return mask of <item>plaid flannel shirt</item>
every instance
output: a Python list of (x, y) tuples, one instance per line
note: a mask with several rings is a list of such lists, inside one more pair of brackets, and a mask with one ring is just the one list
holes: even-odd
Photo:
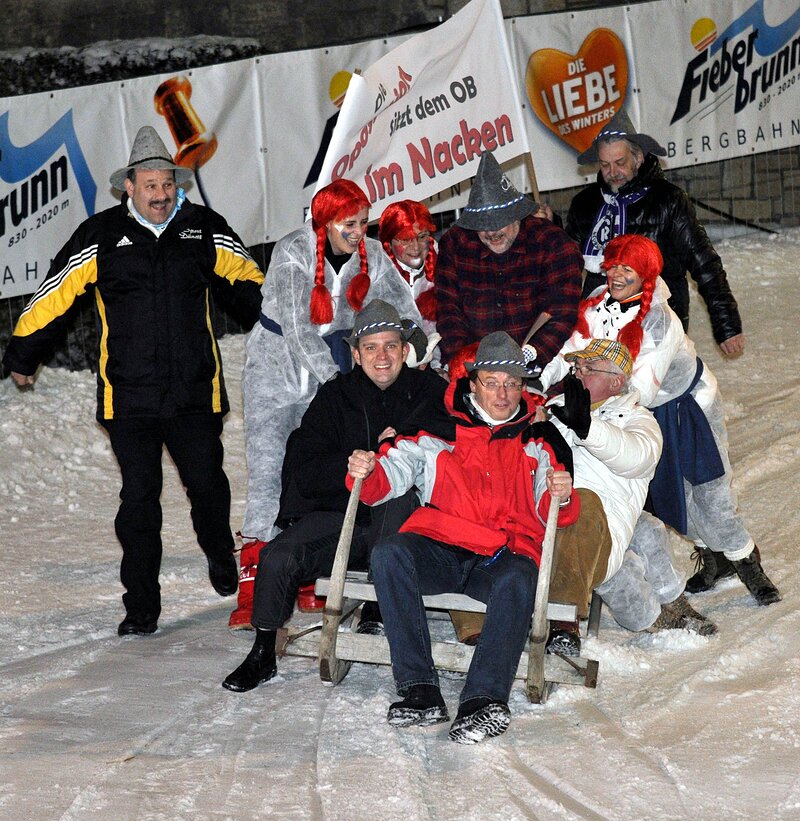
[(437, 330), (442, 336), (442, 360), (444, 364), (462, 347), (479, 340), (489, 333), (504, 329), (519, 345), (542, 310), (552, 315), (552, 319), (537, 332), (531, 342), (537, 348), (537, 364), (545, 365), (554, 357), (574, 328), (580, 296), (583, 258), (576, 243), (560, 228), (546, 220), (529, 216), (521, 221), (519, 233), (510, 249), (502, 254), (495, 254), (480, 241), (477, 231), (451, 227), (441, 238), (435, 276), (437, 303)]

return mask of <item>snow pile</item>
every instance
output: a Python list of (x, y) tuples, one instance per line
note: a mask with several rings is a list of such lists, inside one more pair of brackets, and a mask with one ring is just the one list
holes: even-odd
[[(692, 306), (692, 336), (720, 383), (728, 411), (731, 453), (742, 510), (763, 555), (765, 567), (784, 595), (783, 603), (759, 609), (737, 579), (691, 601), (719, 625), (719, 634), (708, 639), (682, 632), (637, 635), (623, 631), (604, 613), (599, 639), (586, 639), (585, 654), (600, 660), (599, 688), (561, 687), (544, 706), (529, 704), (518, 684), (511, 695), (512, 723), (506, 735), (473, 749), (449, 743), (446, 725), (396, 732), (384, 722), (393, 693), (390, 668), (356, 665), (338, 688), (323, 688), (312, 660), (284, 658), (277, 679), (247, 694), (228, 693), (219, 683), (244, 657), (252, 638), (225, 628), (232, 601), (216, 598), (208, 583), (204, 560), (193, 538), (186, 501), (172, 465), (165, 456), (163, 606), (160, 629), (153, 637), (118, 639), (114, 630), (122, 615), (118, 577), (119, 549), (112, 531), (120, 480), (106, 437), (94, 420), (94, 376), (46, 369), (33, 391), (20, 392), (7, 380), (0, 384), (0, 503), (3, 531), (0, 559), (0, 773), (0, 816), (11, 819), (101, 818), (528, 819), (800, 819), (800, 614), (796, 608), (800, 499), (796, 478), (800, 459), (800, 348), (796, 328), (800, 305), (796, 276), (800, 228), (774, 238), (753, 234), (718, 244), (743, 312), (748, 350), (739, 360), (724, 362), (713, 343), (702, 304)], [(245, 479), (239, 375), (245, 353), (242, 336), (221, 341), (233, 409), (225, 424), (226, 465), (234, 496), (233, 524), (242, 520)], [(441, 682), (452, 713), (462, 680), (451, 674)], [(679, 564), (690, 572), (689, 546), (675, 539)]]

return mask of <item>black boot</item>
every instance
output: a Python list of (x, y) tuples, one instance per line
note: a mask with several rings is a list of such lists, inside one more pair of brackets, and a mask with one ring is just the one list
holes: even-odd
[(485, 739), (497, 736), (505, 732), (510, 722), (510, 711), (506, 702), (496, 701), (482, 697), (476, 697), (463, 702), (460, 706), (457, 716), (452, 725), (449, 732), (449, 738), (456, 743), (465, 744), (473, 744), (481, 742)]
[(390, 707), (387, 714), (387, 720), (390, 725), (397, 727), (405, 727), (414, 725), (425, 726), (449, 720), (446, 706), (438, 686), (431, 684), (417, 684), (410, 687), (402, 701), (395, 702)]
[(733, 565), (722, 553), (712, 551), (708, 548), (697, 547), (692, 556), (696, 561), (694, 574), (688, 581), (685, 588), (685, 592), (693, 594), (709, 590), (713, 588), (718, 580), (733, 576), (735, 572)]
[(256, 629), (256, 637), (252, 648), (242, 664), (223, 681), (222, 686), (234, 692), (245, 692), (253, 689), (261, 683), (273, 678), (277, 672), (275, 649), (276, 637), (276, 630)]
[(237, 591), (238, 587), (239, 569), (236, 560), (232, 552), (216, 556), (207, 556), (209, 577), (212, 586), (217, 594), (224, 597), (234, 595)]
[(546, 654), (561, 655), (572, 657), (579, 657), (581, 650), (581, 640), (579, 623), (577, 620), (572, 622), (555, 621), (551, 622), (546, 647)]
[(781, 601), (780, 593), (764, 572), (760, 562), (760, 554), (756, 546), (751, 554), (743, 559), (731, 563), (734, 569), (757, 603), (764, 606)]
[(368, 601), (363, 604), (360, 619), (356, 629), (356, 633), (381, 636), (385, 635), (382, 616), (377, 602)]

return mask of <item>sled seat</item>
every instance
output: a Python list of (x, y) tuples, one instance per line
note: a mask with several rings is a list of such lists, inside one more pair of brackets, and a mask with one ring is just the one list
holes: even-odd
[[(360, 484), (357, 480), (353, 488), (339, 543), (331, 577), (317, 579), (315, 593), (326, 598), (322, 628), (301, 629), (290, 625), (278, 632), (278, 651), (283, 654), (319, 658), (321, 680), (326, 684), (336, 685), (343, 679), (353, 662), (391, 665), (388, 641), (385, 637), (355, 633), (362, 603), (377, 600), (374, 588), (363, 572), (347, 571), (352, 529), (348, 522), (348, 513), (354, 522)], [(596, 687), (599, 665), (596, 660), (545, 654), (549, 620), (572, 621), (576, 619), (576, 606), (548, 601), (558, 506), (555, 500), (549, 513), (540, 566), (530, 640), (517, 668), (516, 678), (524, 680), (528, 697), (532, 702), (544, 703), (556, 683)], [(431, 640), (432, 658), (437, 669), (466, 673), (476, 648), (458, 642)], [(446, 611), (485, 612), (485, 604), (463, 594), (447, 593), (422, 597), (430, 619), (441, 618)]]

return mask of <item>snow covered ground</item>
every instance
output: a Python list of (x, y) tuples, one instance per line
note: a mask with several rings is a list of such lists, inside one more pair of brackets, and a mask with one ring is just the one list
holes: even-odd
[[(513, 723), (505, 735), (474, 748), (448, 742), (447, 725), (402, 731), (390, 729), (383, 718), (394, 693), (389, 668), (356, 665), (338, 688), (323, 688), (311, 659), (284, 658), (277, 679), (247, 694), (231, 694), (219, 684), (249, 650), (251, 634), (227, 631), (231, 601), (214, 596), (173, 466), (165, 460), (163, 610), (157, 635), (117, 638), (120, 617), (119, 550), (113, 531), (119, 474), (105, 434), (94, 421), (93, 375), (47, 369), (32, 392), (21, 393), (7, 380), (0, 384), (0, 716), (0, 816), (4, 819), (249, 819), (800, 819), (800, 613), (796, 607), (800, 537), (800, 421), (799, 288), (800, 228), (775, 237), (757, 233), (718, 244), (741, 306), (748, 338), (746, 355), (725, 363), (712, 343), (703, 305), (693, 305), (692, 336), (724, 390), (740, 505), (763, 554), (765, 567), (784, 595), (783, 603), (759, 609), (737, 580), (692, 601), (719, 624), (719, 634), (708, 639), (682, 632), (640, 636), (623, 631), (604, 613), (600, 637), (585, 641), (586, 655), (600, 659), (600, 682), (596, 690), (562, 686), (544, 706), (528, 704), (518, 684), (512, 694)], [(243, 358), (243, 338), (228, 338), (222, 344), (233, 410), (225, 423), (226, 465), (234, 493), (233, 523), (242, 520), (245, 480), (239, 375)], [(455, 675), (442, 680), (445, 696), (454, 711), (461, 682)], [(677, 544), (681, 566), (690, 571), (689, 546)]]

